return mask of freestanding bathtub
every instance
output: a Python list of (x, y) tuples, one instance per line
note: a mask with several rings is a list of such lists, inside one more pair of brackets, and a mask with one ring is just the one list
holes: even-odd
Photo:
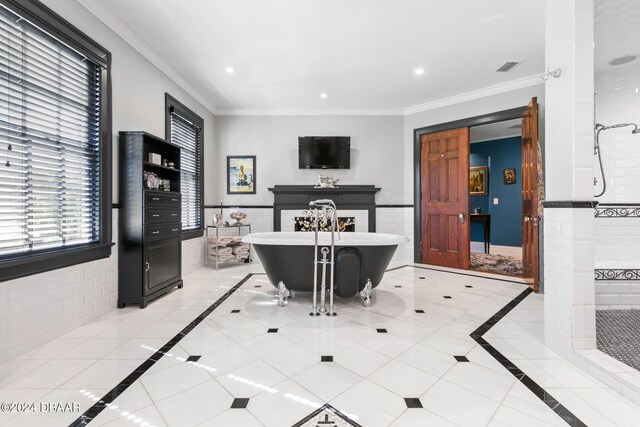
[[(406, 237), (392, 234), (351, 232), (343, 232), (335, 236), (334, 293), (342, 297), (352, 297), (358, 294), (370, 279), (372, 287), (377, 287), (399, 243), (409, 242)], [(252, 243), (271, 283), (276, 287), (282, 282), (288, 290), (303, 292), (313, 292), (314, 250), (314, 232), (268, 232), (251, 234), (243, 238), (243, 242)], [(331, 232), (320, 232), (318, 249), (324, 246), (330, 247)], [(321, 282), (321, 268), (318, 267), (318, 287)], [(323, 258), (319, 252), (318, 259)]]

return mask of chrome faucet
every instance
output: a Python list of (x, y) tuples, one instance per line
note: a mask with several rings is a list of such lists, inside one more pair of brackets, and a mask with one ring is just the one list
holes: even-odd
[[(329, 199), (321, 199), (309, 202), (309, 206), (314, 206), (315, 220), (314, 270), (313, 303), (311, 315), (316, 316), (321, 313), (325, 313), (329, 316), (335, 316), (333, 300), (334, 280), (335, 242), (335, 232), (337, 229), (339, 238), (339, 228), (337, 222), (337, 211), (335, 203)], [(320, 221), (326, 226), (329, 214), (331, 215), (331, 242), (330, 249), (326, 246), (321, 247), (322, 260), (318, 261), (319, 238), (318, 234)], [(321, 301), (319, 310), (317, 304), (317, 268), (319, 263), (322, 267)], [(326, 285), (326, 270), (328, 264), (330, 271), (329, 295), (330, 299), (328, 313), (325, 305)], [(322, 208), (322, 218), (318, 218), (318, 207)]]

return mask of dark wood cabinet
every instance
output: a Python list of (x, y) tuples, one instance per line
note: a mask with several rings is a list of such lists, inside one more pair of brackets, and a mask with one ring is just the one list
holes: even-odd
[(120, 198), (119, 223), (119, 274), (118, 307), (122, 308), (129, 304), (138, 304), (143, 309), (150, 300), (162, 295), (174, 287), (182, 288), (181, 269), (181, 205), (180, 182), (180, 149), (173, 144), (145, 132), (119, 132), (119, 144), (120, 180), (119, 184)]

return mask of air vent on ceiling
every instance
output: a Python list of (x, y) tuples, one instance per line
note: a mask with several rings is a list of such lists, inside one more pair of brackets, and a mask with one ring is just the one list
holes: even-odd
[(508, 72), (511, 70), (521, 62), (513, 61), (508, 61), (495, 70), (495, 72)]

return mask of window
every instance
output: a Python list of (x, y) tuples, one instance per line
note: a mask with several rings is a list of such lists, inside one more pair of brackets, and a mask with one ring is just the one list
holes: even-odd
[(104, 92), (108, 78), (109, 53), (84, 36), (53, 12), (36, 1), (3, 1), (0, 5), (0, 268), (0, 280), (21, 276), (103, 257), (109, 256), (111, 243), (111, 173), (109, 140), (110, 114), (108, 97)]
[(202, 185), (202, 155), (203, 119), (168, 94), (166, 94), (166, 139), (180, 147), (181, 193), (182, 205), (181, 214), (183, 238), (189, 238), (203, 236), (203, 208)]

